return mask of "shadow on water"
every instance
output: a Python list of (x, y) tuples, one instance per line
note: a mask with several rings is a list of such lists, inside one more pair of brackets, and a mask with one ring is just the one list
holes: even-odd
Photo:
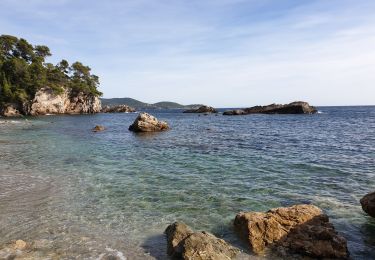
[(158, 260), (169, 259), (169, 258), (166, 253), (167, 244), (166, 243), (166, 238), (164, 234), (157, 234), (159, 235), (154, 235), (147, 238), (141, 245), (142, 248), (153, 257)]
[(365, 251), (364, 253), (370, 256), (375, 256), (375, 219), (370, 217), (366, 217), (368, 218), (368, 221), (361, 225), (360, 230), (361, 234), (362, 233), (365, 247), (364, 250)]

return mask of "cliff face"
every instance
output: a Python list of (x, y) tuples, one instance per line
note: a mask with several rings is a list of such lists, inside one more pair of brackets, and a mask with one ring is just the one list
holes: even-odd
[[(76, 114), (97, 113), (101, 111), (101, 103), (100, 99), (96, 96), (89, 94), (85, 94), (81, 92), (77, 94), (72, 94), (69, 90), (65, 90), (62, 94), (55, 94), (52, 89), (48, 88), (42, 88), (36, 92), (34, 99), (26, 103), (21, 106), (17, 106), (14, 104), (9, 104), (5, 106), (2, 110), (2, 116), (13, 116), (17, 114), (31, 115), (60, 114)], [(8, 111), (13, 113), (7, 113)]]

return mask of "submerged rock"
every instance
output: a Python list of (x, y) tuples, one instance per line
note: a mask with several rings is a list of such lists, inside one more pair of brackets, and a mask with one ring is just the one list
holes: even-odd
[(317, 206), (301, 204), (289, 207), (284, 207), (272, 209), (267, 212), (252, 212), (240, 213), (235, 217), (234, 224), (235, 228), (241, 237), (249, 243), (250, 248), (256, 253), (260, 253), (268, 247), (276, 249), (280, 252), (284, 252), (295, 253), (317, 258), (334, 258), (347, 259), (349, 256), (346, 239), (338, 235), (333, 226), (329, 221), (329, 219)]
[(96, 125), (92, 130), (94, 132), (104, 131), (105, 129), (105, 127), (100, 125)]
[(135, 109), (127, 105), (116, 105), (114, 106), (107, 106), (103, 107), (101, 112), (106, 113), (126, 113), (135, 112)]
[(375, 191), (364, 196), (360, 201), (363, 211), (365, 212), (372, 217), (374, 217), (375, 219)]
[(130, 131), (137, 132), (154, 132), (168, 130), (169, 128), (168, 124), (164, 121), (160, 121), (153, 116), (147, 113), (140, 113), (136, 119), (133, 123), (129, 128)]
[(199, 108), (195, 109), (189, 109), (184, 111), (183, 113), (218, 113), (218, 111), (212, 107), (208, 106), (200, 106)]
[(225, 111), (224, 114), (227, 115), (253, 114), (259, 113), (264, 114), (313, 114), (317, 112), (317, 110), (315, 107), (311, 106), (306, 102), (298, 101), (283, 105), (279, 104), (273, 104), (265, 106), (256, 106), (248, 108), (246, 108), (242, 110), (237, 110), (237, 112), (235, 112), (236, 110)]
[(193, 260), (201, 260), (208, 259), (212, 260), (219, 259), (233, 259), (240, 251), (236, 248), (230, 245), (224, 241), (207, 232), (193, 232), (186, 224), (179, 222), (175, 222), (167, 227), (166, 231), (165, 231), (167, 239), (167, 254), (173, 258), (179, 258)]

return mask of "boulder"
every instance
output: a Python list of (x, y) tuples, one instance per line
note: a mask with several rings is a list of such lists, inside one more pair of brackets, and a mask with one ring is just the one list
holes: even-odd
[(257, 254), (261, 253), (268, 247), (275, 249), (280, 252), (284, 252), (295, 253), (316, 258), (334, 258), (347, 259), (349, 256), (346, 240), (337, 233), (326, 215), (317, 206), (301, 204), (288, 207), (284, 207), (272, 209), (267, 212), (252, 212), (240, 213), (235, 217), (234, 224), (235, 229), (239, 234), (249, 245), (251, 250)]
[(200, 260), (231, 259), (235, 257), (240, 251), (236, 248), (230, 245), (224, 241), (207, 232), (194, 232), (186, 225), (180, 222), (176, 222), (167, 227), (165, 232), (167, 237), (167, 254), (173, 258), (179, 258), (193, 260)]
[(232, 115), (255, 114), (259, 113), (264, 114), (313, 114), (317, 112), (317, 110), (315, 107), (311, 106), (306, 102), (301, 101), (297, 101), (287, 104), (283, 105), (279, 104), (273, 104), (265, 106), (256, 106), (248, 108), (246, 108), (242, 110), (233, 110), (227, 111), (226, 110), (225, 115)]
[(96, 125), (92, 130), (94, 132), (98, 132), (106, 130), (105, 129), (105, 127), (100, 125)]
[(223, 115), (243, 115), (247, 113), (243, 110), (237, 109), (235, 110), (231, 110), (223, 112)]
[(116, 105), (114, 106), (107, 106), (103, 107), (101, 112), (106, 113), (126, 113), (135, 112), (135, 109), (127, 105)]
[(375, 191), (364, 196), (360, 201), (363, 211), (365, 212), (372, 217), (374, 217), (375, 219)]
[(164, 121), (160, 121), (153, 116), (147, 113), (140, 113), (136, 119), (133, 123), (129, 128), (130, 131), (137, 132), (154, 132), (168, 130), (169, 128), (168, 124)]
[(22, 116), (22, 115), (19, 108), (20, 107), (15, 104), (5, 104), (0, 110), (0, 115), (6, 117), (17, 117)]
[(200, 106), (199, 108), (195, 109), (189, 109), (184, 111), (183, 113), (218, 113), (217, 110), (212, 107), (208, 106)]

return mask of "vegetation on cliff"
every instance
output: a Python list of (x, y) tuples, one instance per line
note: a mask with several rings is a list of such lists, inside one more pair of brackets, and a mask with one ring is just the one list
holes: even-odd
[(62, 60), (56, 65), (46, 62), (46, 58), (51, 55), (50, 49), (46, 46), (40, 45), (32, 45), (24, 39), (8, 35), (0, 35), (0, 105), (3, 103), (23, 103), (32, 99), (37, 91), (41, 88), (48, 87), (54, 90), (57, 94), (61, 93), (66, 89), (70, 89), (72, 94), (80, 92), (97, 96), (103, 95), (98, 89), (99, 83), (99, 77), (90, 73), (90, 68), (77, 61), (70, 65), (66, 60)]

